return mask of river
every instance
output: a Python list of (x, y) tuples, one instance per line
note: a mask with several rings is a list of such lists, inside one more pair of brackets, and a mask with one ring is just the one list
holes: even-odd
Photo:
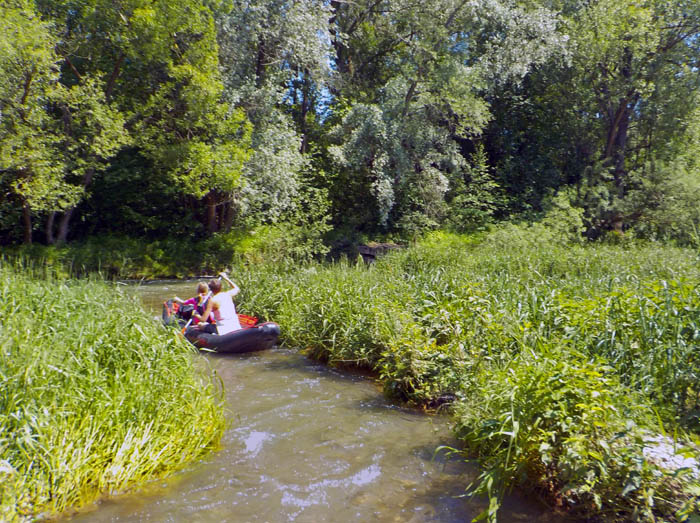
[[(475, 476), (478, 469), (436, 448), (454, 445), (447, 417), (426, 415), (385, 400), (374, 382), (362, 376), (336, 371), (283, 347), (246, 355), (199, 355), (200, 361), (217, 373), (224, 383), (230, 426), (224, 435), (220, 449), (168, 479), (155, 482), (136, 492), (103, 500), (69, 519), (73, 521), (106, 522), (122, 521), (193, 522), (325, 522), (371, 521), (376, 522), (468, 522), (487, 506), (486, 500), (464, 498), (464, 488)], [(533, 500), (517, 493), (507, 496), (498, 521), (509, 522), (560, 522), (564, 520)], [(162, 300), (175, 294), (190, 297), (194, 284), (162, 282), (138, 287), (146, 306), (158, 316)]]

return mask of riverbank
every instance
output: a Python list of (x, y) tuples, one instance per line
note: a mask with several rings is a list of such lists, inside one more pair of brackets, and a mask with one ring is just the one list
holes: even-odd
[(319, 245), (307, 246), (309, 239), (297, 238), (294, 231), (275, 227), (261, 227), (251, 231), (236, 230), (226, 233), (219, 233), (199, 239), (188, 237), (175, 237), (156, 239), (140, 238), (114, 234), (105, 234), (70, 243), (49, 245), (31, 244), (3, 248), (3, 258), (23, 261), (28, 260), (65, 277), (85, 277), (98, 274), (107, 279), (133, 280), (180, 279), (200, 274), (217, 274), (222, 268), (237, 265), (275, 261), (297, 262), (310, 259), (313, 255), (327, 252), (327, 248)]
[(534, 490), (553, 505), (590, 520), (625, 521), (630, 519), (680, 521), (697, 509), (698, 480), (691, 467), (668, 466), (696, 462), (700, 424), (700, 362), (696, 354), (700, 328), (700, 270), (696, 251), (655, 244), (571, 244), (537, 227), (512, 226), (478, 237), (435, 233), (410, 248), (389, 254), (369, 266), (360, 260), (329, 264), (267, 263), (235, 266), (230, 274), (240, 286), (239, 310), (282, 324), (283, 342), (333, 366), (362, 369), (374, 374), (388, 395), (416, 406), (450, 410), (463, 459), (480, 461), (482, 473), (469, 490), (489, 496), (492, 503), (483, 515), (494, 519), (503, 495), (513, 486)]
[(101, 495), (121, 493), (149, 480), (169, 474), (216, 448), (225, 427), (220, 386), (200, 369), (195, 369), (191, 348), (173, 332), (168, 332), (150, 319), (138, 302), (101, 281), (57, 278), (48, 270), (39, 271), (0, 263), (0, 396), (0, 520), (31, 520), (40, 515), (56, 515), (92, 501)]
[(672, 434), (677, 455), (697, 455), (700, 363), (696, 355), (700, 322), (700, 273), (696, 252), (659, 245), (576, 245), (561, 243), (527, 230), (501, 231), (482, 239), (436, 234), (406, 251), (394, 253), (372, 264), (342, 262), (329, 266), (258, 266), (232, 274), (243, 290), (242, 307), (283, 324), (284, 343), (332, 365), (352, 365), (375, 371), (387, 394), (416, 405), (450, 407), (465, 459), (478, 458), (484, 471), (472, 490), (491, 496), (492, 504), (484, 516), (494, 517), (502, 494), (515, 485), (535, 489), (553, 504), (587, 518), (625, 521), (632, 517), (678, 521), (698, 508), (692, 500), (698, 481), (688, 470), (668, 470), (660, 460), (648, 459), (657, 434)]

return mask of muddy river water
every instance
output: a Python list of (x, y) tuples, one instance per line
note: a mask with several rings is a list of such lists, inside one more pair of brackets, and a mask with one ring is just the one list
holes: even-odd
[[(71, 521), (256, 522), (346, 522), (350, 521), (403, 522), (468, 522), (486, 507), (486, 500), (463, 498), (464, 488), (476, 476), (477, 468), (436, 449), (442, 445), (454, 445), (447, 417), (421, 414), (386, 400), (372, 380), (325, 367), (285, 347), (268, 351), (244, 355), (200, 355), (201, 363), (215, 371), (224, 383), (230, 425), (224, 435), (221, 449), (166, 480), (158, 481), (137, 492), (106, 500), (73, 517)], [(507, 496), (498, 521), (509, 522), (559, 522), (563, 520), (526, 496), (516, 493)], [(146, 304), (157, 316), (164, 298), (192, 294), (193, 284), (164, 282), (137, 287)]]

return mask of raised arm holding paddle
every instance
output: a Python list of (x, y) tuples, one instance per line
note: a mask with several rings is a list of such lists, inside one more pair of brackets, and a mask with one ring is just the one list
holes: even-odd
[[(212, 279), (209, 283), (209, 287), (212, 295), (208, 302), (205, 310), (201, 317), (207, 319), (212, 312), (216, 322), (216, 326), (219, 336), (233, 331), (241, 329), (241, 325), (236, 310), (233, 300), (233, 296), (237, 295), (240, 291), (239, 287), (231, 280), (225, 272), (220, 272), (221, 279)], [(227, 291), (222, 291), (221, 278), (232, 288)]]

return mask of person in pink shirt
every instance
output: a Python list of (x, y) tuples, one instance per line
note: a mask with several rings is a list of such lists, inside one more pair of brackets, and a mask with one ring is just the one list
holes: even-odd
[(222, 335), (242, 328), (236, 310), (232, 297), (239, 293), (240, 289), (232, 280), (230, 280), (225, 272), (221, 272), (220, 276), (232, 288), (226, 291), (222, 291), (221, 279), (212, 279), (209, 284), (212, 295), (208, 302), (203, 314), (196, 316), (199, 318), (206, 318), (213, 314), (218, 334)]
[[(204, 311), (209, 297), (209, 286), (204, 282), (199, 282), (197, 288), (197, 296), (186, 300), (183, 300), (177, 296), (174, 297), (174, 301), (180, 304), (181, 308), (190, 304), (193, 308), (193, 323), (196, 324), (200, 322), (200, 318)], [(214, 323), (213, 317), (210, 317), (208, 321)]]

